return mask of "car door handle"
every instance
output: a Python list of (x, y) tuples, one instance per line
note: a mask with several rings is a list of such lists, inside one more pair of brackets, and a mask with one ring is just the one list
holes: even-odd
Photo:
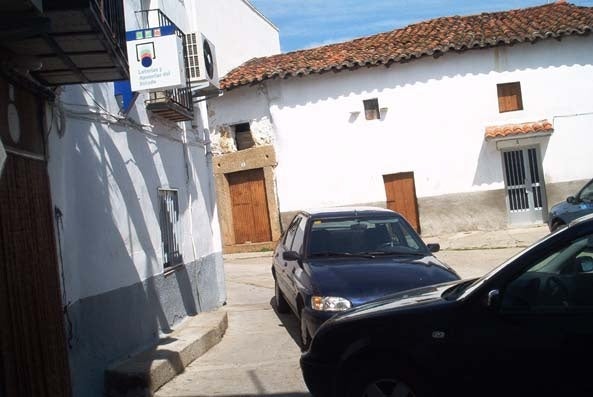
[(284, 265), (285, 267), (289, 265), (288, 264), (287, 262), (284, 262)]

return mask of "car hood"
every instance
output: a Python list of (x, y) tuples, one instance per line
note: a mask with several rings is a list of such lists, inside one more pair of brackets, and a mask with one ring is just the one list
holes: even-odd
[(558, 214), (568, 212), (574, 205), (571, 204), (565, 201), (563, 201), (556, 204), (550, 209), (550, 213), (553, 214)]
[(350, 300), (354, 307), (393, 293), (439, 283), (458, 280), (459, 276), (450, 268), (443, 264), (430, 254), (423, 257), (407, 256), (398, 256), (378, 257), (373, 259), (355, 258), (337, 258), (314, 260), (307, 263), (307, 269), (310, 275), (314, 294), (322, 296), (333, 296), (342, 297)]
[(391, 313), (395, 310), (406, 309), (412, 309), (417, 306), (423, 306), (423, 305), (446, 301), (441, 297), (444, 291), (458, 284), (470, 281), (471, 280), (458, 280), (419, 288), (413, 290), (409, 290), (383, 297), (383, 298), (337, 315), (332, 318), (331, 322), (334, 323), (369, 317), (373, 317), (385, 313)]

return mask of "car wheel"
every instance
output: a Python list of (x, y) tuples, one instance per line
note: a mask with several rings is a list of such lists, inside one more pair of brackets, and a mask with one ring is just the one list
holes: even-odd
[(424, 391), (420, 390), (419, 385), (423, 382), (419, 382), (417, 376), (406, 366), (399, 366), (390, 361), (379, 360), (378, 362), (366, 362), (355, 364), (356, 370), (349, 373), (347, 383), (347, 390), (341, 395), (346, 395), (352, 397), (396, 397), (421, 397), (428, 394)]
[(555, 220), (557, 221), (553, 221), (553, 222), (550, 229), (551, 229), (551, 232), (554, 232), (559, 229), (566, 226), (565, 223), (559, 220)]
[(310, 344), (311, 340), (311, 336), (310, 336), (306, 322), (304, 318), (304, 308), (301, 308), (300, 313), (300, 326), (301, 344), (301, 348), (303, 351), (307, 350)]
[(275, 279), (275, 298), (276, 308), (279, 313), (286, 313), (289, 311), (289, 307), (287, 302), (281, 290), (280, 290), (278, 282), (276, 278)]

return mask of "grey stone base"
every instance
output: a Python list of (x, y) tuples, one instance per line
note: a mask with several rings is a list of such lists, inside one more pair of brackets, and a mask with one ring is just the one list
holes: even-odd
[(508, 217), (506, 205), (506, 194), (504, 189), (487, 191), (418, 198), (418, 202), (422, 235), (429, 236), (445, 233), (473, 230), (497, 230), (507, 228), (508, 224)]
[(172, 332), (171, 327), (178, 323), (187, 316), (214, 309), (221, 306), (225, 300), (223, 268), (222, 253), (217, 253), (180, 267), (167, 275), (159, 275), (133, 285), (79, 300), (68, 307), (66, 323), (69, 336), (69, 354), (74, 396), (103, 396), (104, 371), (111, 363), (123, 359), (156, 343), (160, 335)]
[[(432, 236), (440, 234), (474, 230), (496, 230), (505, 229), (509, 227), (506, 203), (506, 191), (502, 189), (479, 192), (461, 193), (418, 198), (419, 213), (422, 236)], [(543, 209), (546, 216), (550, 207), (558, 202), (565, 200), (567, 196), (574, 195), (585, 185), (588, 180), (575, 181), (546, 184), (546, 192), (548, 207)], [(297, 211), (281, 212), (282, 229), (285, 231)], [(352, 206), (373, 206), (385, 208), (386, 202), (377, 202), (373, 203), (353, 203)], [(544, 222), (548, 219), (544, 218)]]

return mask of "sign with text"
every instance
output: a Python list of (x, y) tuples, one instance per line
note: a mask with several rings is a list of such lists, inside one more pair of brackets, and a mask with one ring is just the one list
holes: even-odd
[(185, 68), (182, 39), (176, 34), (174, 26), (163, 26), (158, 28), (152, 28), (126, 32), (128, 59), (130, 74), (131, 91), (154, 91), (186, 87)]

